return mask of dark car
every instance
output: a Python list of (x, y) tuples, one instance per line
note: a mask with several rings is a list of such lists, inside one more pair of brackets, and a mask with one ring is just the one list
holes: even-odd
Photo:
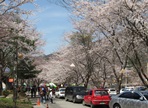
[(134, 91), (144, 91), (148, 90), (148, 88), (147, 88), (144, 86), (138, 86), (134, 88)]
[(148, 91), (128, 91), (124, 92), (116, 96), (112, 97), (111, 102), (110, 100), (109, 107), (112, 108), (148, 108)]
[(74, 103), (77, 102), (82, 102), (83, 100), (83, 98), (86, 93), (86, 88), (82, 86), (69, 86), (71, 87), (66, 87), (65, 92), (65, 100), (68, 101), (73, 101)]
[(102, 89), (93, 89), (89, 91), (87, 95), (84, 96), (83, 105), (89, 105), (92, 107), (90, 108), (94, 108), (96, 106), (103, 106), (101, 105), (106, 106), (108, 106), (111, 99), (111, 98), (108, 92), (106, 91), (108, 90)]

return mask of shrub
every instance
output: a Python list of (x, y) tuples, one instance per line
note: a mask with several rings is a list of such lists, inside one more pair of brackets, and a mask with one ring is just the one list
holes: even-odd
[(4, 89), (3, 94), (5, 97), (9, 95), (11, 93), (7, 90), (5, 90)]
[[(12, 99), (13, 98), (0, 98), (0, 108), (14, 108), (14, 103)], [(32, 102), (27, 101), (23, 101), (17, 100), (17, 104), (16, 102), (17, 106), (16, 104), (17, 107), (15, 108), (31, 108), (34, 106), (30, 103)]]
[(12, 99), (2, 98), (0, 98), (0, 108), (13, 108), (14, 104)]

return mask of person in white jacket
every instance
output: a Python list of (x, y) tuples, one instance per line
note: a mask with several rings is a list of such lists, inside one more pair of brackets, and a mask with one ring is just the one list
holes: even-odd
[(49, 94), (50, 102), (53, 103), (53, 94), (51, 89)]

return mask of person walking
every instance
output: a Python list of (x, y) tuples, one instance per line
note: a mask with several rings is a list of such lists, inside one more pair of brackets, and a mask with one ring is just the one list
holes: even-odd
[(30, 87), (31, 86), (27, 85), (26, 90), (26, 95), (29, 95), (30, 93)]
[(46, 96), (46, 100), (50, 100), (49, 99), (50, 88), (48, 87), (46, 87), (46, 93), (47, 91)]
[(37, 89), (36, 85), (33, 85), (31, 88), (31, 98), (36, 97), (36, 93)]
[(53, 94), (51, 89), (49, 94), (50, 102), (53, 103)]
[(43, 103), (44, 101), (44, 93), (42, 88), (41, 88), (39, 93), (41, 102)]
[(41, 102), (45, 104), (46, 100), (46, 91), (45, 87), (42, 86), (40, 92)]

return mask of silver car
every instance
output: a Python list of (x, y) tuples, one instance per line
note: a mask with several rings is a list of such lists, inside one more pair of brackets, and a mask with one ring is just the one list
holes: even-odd
[(64, 98), (65, 96), (65, 88), (60, 88), (56, 91), (55, 92), (55, 97), (60, 98)]
[(116, 96), (112, 97), (111, 102), (110, 100), (109, 107), (112, 108), (148, 108), (148, 91), (140, 91), (142, 92), (136, 91), (127, 91), (125, 92), (124, 92)]

